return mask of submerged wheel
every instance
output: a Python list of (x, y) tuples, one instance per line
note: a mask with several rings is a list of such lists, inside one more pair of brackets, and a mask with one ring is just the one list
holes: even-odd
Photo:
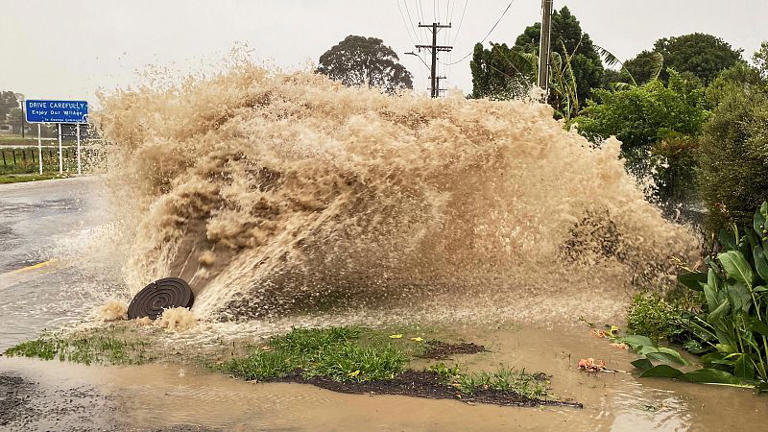
[(134, 297), (129, 306), (128, 311), (128, 318), (133, 319), (147, 317), (153, 320), (157, 319), (163, 312), (166, 309), (178, 307), (184, 307), (188, 308), (192, 306), (194, 301), (194, 295), (186, 281), (178, 278), (163, 278), (151, 283), (145, 287)]

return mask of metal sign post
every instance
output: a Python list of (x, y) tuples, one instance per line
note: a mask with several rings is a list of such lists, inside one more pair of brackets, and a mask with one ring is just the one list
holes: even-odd
[(62, 174), (63, 172), (63, 159), (62, 138), (62, 132), (61, 123), (58, 123), (58, 145), (59, 167), (59, 173)]
[(80, 125), (87, 122), (88, 108), (88, 101), (48, 100), (35, 100), (27, 99), (25, 102), (27, 123), (38, 123), (38, 145), (40, 156), (40, 162), (39, 167), (41, 175), (43, 170), (42, 157), (41, 132), (40, 127), (40, 123), (57, 123), (58, 131), (59, 167), (59, 173), (63, 174), (64, 169), (63, 158), (62, 124), (75, 124), (77, 129), (77, 171), (79, 176), (82, 172), (81, 161), (81, 148)]
[(76, 126), (77, 146), (77, 171), (78, 175), (81, 175), (81, 148), (80, 129), (80, 125), (79, 122)]
[(37, 126), (38, 136), (38, 154), (39, 170), (39, 174), (42, 175), (43, 173), (43, 158), (42, 147), (41, 130), (41, 126), (38, 122)]

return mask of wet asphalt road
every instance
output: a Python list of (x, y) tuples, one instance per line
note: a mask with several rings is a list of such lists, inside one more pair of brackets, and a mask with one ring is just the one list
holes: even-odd
[[(84, 274), (76, 265), (65, 263), (63, 257), (69, 255), (80, 239), (86, 237), (87, 232), (104, 223), (106, 200), (101, 180), (97, 177), (78, 178), (0, 185), (0, 351), (21, 341), (36, 336), (41, 330), (56, 328), (78, 316), (88, 304), (93, 278)], [(38, 267), (29, 267), (40, 263), (45, 263)], [(49, 260), (54, 260), (52, 264), (46, 265)]]
[[(45, 329), (57, 329), (69, 323), (82, 321), (82, 317), (121, 288), (114, 274), (93, 263), (94, 255), (89, 252), (91, 233), (103, 227), (107, 219), (106, 195), (101, 179), (97, 177), (78, 178), (0, 185), (0, 353), (12, 346), (37, 336)], [(124, 423), (120, 415), (118, 395), (90, 385), (68, 383), (56, 376), (45, 378), (17, 366), (25, 362), (33, 364), (39, 360), (7, 359), (0, 357), (0, 431), (27, 432), (43, 431), (82, 432), (126, 431), (133, 432), (204, 432), (210, 429), (184, 424), (158, 428), (135, 428)]]
[(99, 179), (92, 177), (76, 178), (0, 185), (0, 252), (0, 274), (46, 260), (50, 251), (56, 244), (57, 240), (99, 223), (97, 210), (103, 201), (103, 195), (96, 193), (99, 188)]

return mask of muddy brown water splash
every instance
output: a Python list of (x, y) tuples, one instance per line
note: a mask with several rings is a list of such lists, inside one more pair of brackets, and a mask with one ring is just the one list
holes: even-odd
[[(554, 120), (549, 106), (527, 101), (467, 100), (459, 96), (434, 100), (414, 95), (389, 96), (370, 89), (347, 88), (310, 73), (280, 74), (245, 63), (212, 78), (188, 80), (176, 87), (148, 87), (106, 95), (96, 119), (106, 139), (114, 144), (109, 167), (113, 201), (123, 223), (129, 259), (124, 278), (134, 290), (159, 277), (178, 276), (188, 280), (196, 295), (195, 314), (218, 320), (250, 318), (304, 309), (332, 308), (348, 304), (387, 308), (437, 298), (463, 298), (455, 303), (479, 305), (549, 302), (551, 298), (578, 299), (575, 307), (620, 310), (630, 286), (669, 274), (669, 255), (690, 256), (694, 238), (687, 229), (664, 221), (659, 211), (647, 202), (618, 157), (619, 142), (610, 138), (598, 149)], [(570, 305), (564, 308), (572, 315), (580, 313)]]

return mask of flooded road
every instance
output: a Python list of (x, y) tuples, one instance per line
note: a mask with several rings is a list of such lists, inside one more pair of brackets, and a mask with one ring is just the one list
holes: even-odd
[[(244, 382), (204, 370), (170, 364), (129, 367), (103, 367), (0, 357), (0, 431), (355, 431), (618, 431), (762, 431), (768, 414), (768, 399), (744, 390), (634, 377), (630, 363), (635, 355), (612, 347), (604, 340), (592, 336), (586, 326), (555, 328), (520, 327), (494, 322), (476, 323), (479, 318), (468, 316), (438, 330), (449, 337), (484, 344), (490, 351), (470, 356), (457, 356), (446, 364), (458, 363), (469, 370), (492, 369), (500, 364), (550, 374), (555, 397), (584, 403), (584, 409), (560, 408), (525, 408), (470, 405), (458, 401), (430, 400), (393, 396), (340, 394), (302, 384), (260, 384)], [(103, 186), (96, 177), (35, 183), (0, 187), (0, 299), (0, 350), (37, 335), (44, 328), (57, 328), (83, 319), (83, 315), (110, 295), (116, 284), (113, 273), (83, 269), (67, 251), (80, 248), (105, 221)], [(586, 374), (576, 369), (579, 358), (600, 358), (617, 373)], [(314, 317), (314, 326), (333, 321), (335, 317)], [(418, 370), (427, 364), (414, 362), (411, 366)], [(467, 327), (461, 321), (475, 323)]]
[(0, 300), (0, 351), (36, 335), (43, 329), (57, 328), (80, 317), (89, 311), (95, 300), (108, 294), (116, 282), (109, 279), (109, 274), (88, 272), (84, 269), (94, 267), (77, 262), (82, 255), (72, 253), (77, 249), (87, 250), (82, 244), (105, 222), (106, 195), (100, 177), (81, 177), (68, 179), (0, 185)]
[[(574, 399), (584, 403), (584, 409), (548, 407), (529, 408), (470, 405), (459, 401), (429, 400), (396, 396), (340, 394), (301, 384), (260, 384), (240, 381), (202, 370), (171, 365), (111, 368), (15, 359), (0, 359), (0, 374), (13, 374), (38, 385), (37, 402), (68, 395), (74, 406), (89, 404), (87, 420), (68, 414), (61, 418), (80, 421), (74, 424), (54, 424), (56, 430), (126, 430), (317, 431), (555, 431), (761, 431), (768, 411), (768, 400), (743, 390), (633, 377), (629, 363), (635, 356), (590, 335), (587, 329), (564, 331), (506, 327), (490, 331), (473, 328), (452, 329), (453, 334), (486, 344), (490, 352), (469, 356), (456, 356), (454, 360), (470, 369), (494, 367), (500, 363), (552, 375), (553, 390), (558, 398)], [(584, 355), (602, 359), (617, 372), (593, 375), (578, 371), (575, 363)], [(45, 421), (27, 421), (24, 430), (44, 430)]]

